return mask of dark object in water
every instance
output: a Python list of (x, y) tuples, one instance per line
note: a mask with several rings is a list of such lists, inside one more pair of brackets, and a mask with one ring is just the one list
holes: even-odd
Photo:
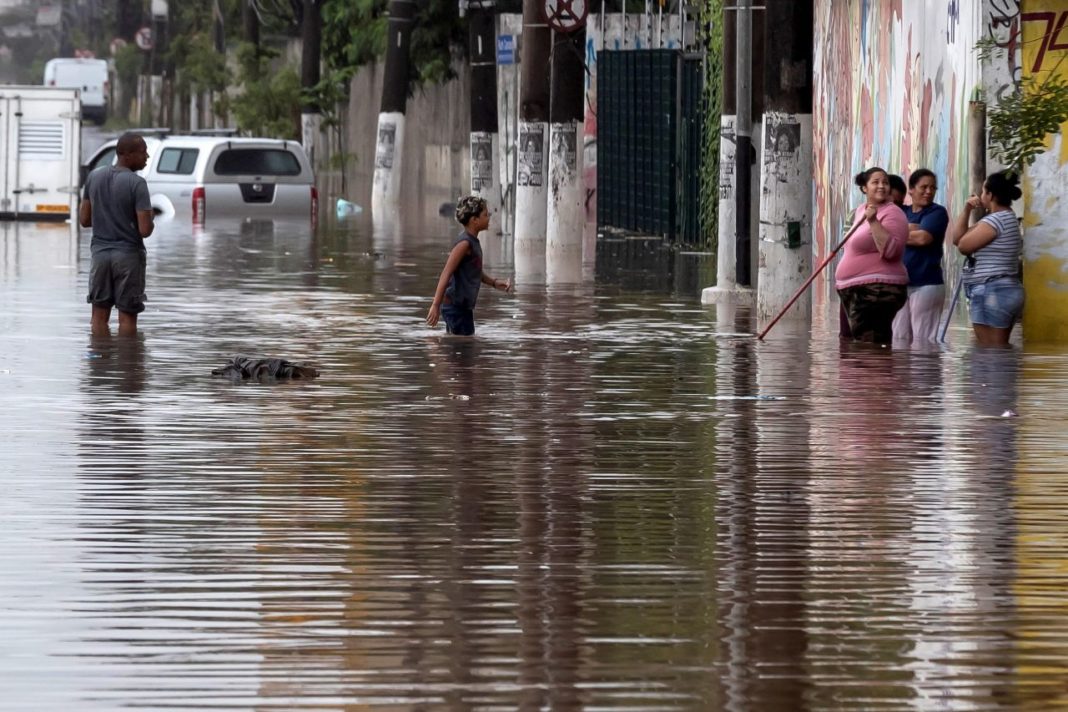
[(212, 370), (212, 375), (229, 377), (233, 380), (249, 380), (306, 379), (315, 378), (320, 374), (313, 368), (296, 364), (280, 358), (253, 358), (239, 355), (231, 358), (226, 366)]

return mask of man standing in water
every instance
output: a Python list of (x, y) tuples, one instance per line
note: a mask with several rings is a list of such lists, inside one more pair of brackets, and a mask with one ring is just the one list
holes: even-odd
[(87, 301), (92, 305), (91, 332), (97, 335), (108, 333), (112, 306), (119, 310), (119, 335), (131, 335), (137, 332), (137, 315), (144, 310), (146, 275), (146, 253), (144, 241), (154, 230), (153, 213), (146, 181), (135, 173), (147, 165), (148, 156), (146, 143), (139, 134), (127, 132), (120, 137), (116, 146), (117, 164), (96, 169), (88, 176), (79, 209), (79, 222), (82, 227), (92, 228), (91, 263)]

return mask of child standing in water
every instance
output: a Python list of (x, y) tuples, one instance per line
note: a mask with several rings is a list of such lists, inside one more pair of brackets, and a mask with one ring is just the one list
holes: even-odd
[(474, 334), (473, 312), (482, 283), (507, 292), (512, 292), (511, 281), (495, 279), (482, 270), (482, 248), (477, 236), (489, 226), (490, 217), (486, 201), (480, 197), (472, 195), (463, 198), (458, 202), (455, 213), (457, 221), (465, 227), (455, 241), (439, 278), (433, 301), (426, 317), (426, 323), (432, 327), (438, 323), (439, 316), (445, 319), (447, 333), (466, 336)]

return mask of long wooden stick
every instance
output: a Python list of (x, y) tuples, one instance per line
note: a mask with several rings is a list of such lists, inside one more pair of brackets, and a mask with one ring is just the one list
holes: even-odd
[(788, 302), (779, 313), (760, 333), (757, 337), (758, 340), (763, 340), (765, 336), (771, 329), (785, 314), (807, 289), (815, 279), (822, 271), (834, 258), (864, 221), (863, 216), (849, 231), (833, 250), (822, 262), (805, 282), (794, 294)]

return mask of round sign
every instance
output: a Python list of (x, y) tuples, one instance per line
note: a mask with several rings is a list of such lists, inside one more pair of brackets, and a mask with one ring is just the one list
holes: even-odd
[(152, 49), (153, 45), (152, 29), (149, 27), (142, 27), (135, 33), (135, 44), (141, 49), (146, 51)]
[(563, 33), (572, 33), (585, 26), (588, 13), (588, 7), (587, 0), (543, 0), (542, 10), (546, 21), (553, 30)]

